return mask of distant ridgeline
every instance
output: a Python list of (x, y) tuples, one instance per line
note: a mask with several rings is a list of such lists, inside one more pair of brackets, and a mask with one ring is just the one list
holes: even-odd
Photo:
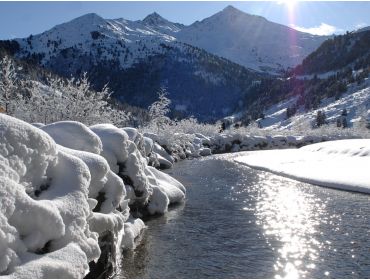
[[(159, 87), (166, 87), (171, 101), (171, 117), (180, 118), (194, 116), (201, 121), (214, 121), (237, 112), (243, 112), (246, 118), (258, 119), (264, 109), (292, 95), (299, 96), (296, 106), (304, 105), (307, 109), (316, 108), (324, 97), (339, 97), (346, 89), (346, 84), (354, 80), (360, 82), (367, 74), (369, 63), (369, 31), (358, 32), (334, 37), (326, 41), (327, 37), (307, 34), (270, 22), (263, 18), (245, 14), (232, 7), (227, 7), (222, 11), (200, 22), (187, 26), (167, 21), (155, 13), (148, 16), (143, 20), (131, 21), (123, 19), (107, 20), (95, 14), (88, 14), (57, 26), (40, 34), (10, 41), (0, 41), (0, 55), (2, 50), (30, 65), (38, 65), (64, 77), (79, 77), (86, 71), (95, 90), (100, 90), (106, 83), (114, 93), (114, 97), (122, 103), (145, 108), (156, 100)], [(295, 65), (292, 60), (285, 66), (281, 64), (285, 57), (292, 52), (286, 40), (277, 47), (276, 58), (270, 47), (275, 38), (285, 38), (289, 32), (297, 32), (301, 52), (296, 63), (302, 62), (300, 66), (282, 71), (286, 66)], [(277, 37), (265, 33), (259, 34), (260, 45), (250, 45), (250, 40), (238, 41), (240, 45), (236, 47), (234, 39), (220, 35), (217, 28), (221, 25), (224, 33), (233, 32), (233, 36), (245, 38), (242, 28), (235, 23), (253, 26), (260, 24), (267, 30), (274, 30)], [(227, 51), (231, 47), (233, 56), (227, 57)], [(206, 43), (203, 38), (212, 38)], [(358, 74), (351, 71), (359, 69)], [(303, 59), (308, 53), (314, 52)], [(229, 44), (230, 39), (234, 45)]]

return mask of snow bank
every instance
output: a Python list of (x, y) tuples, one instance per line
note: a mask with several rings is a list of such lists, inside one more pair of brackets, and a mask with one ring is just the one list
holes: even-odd
[(137, 129), (129, 127), (122, 128), (122, 130), (126, 132), (128, 136), (130, 141), (134, 142), (137, 148), (142, 154), (145, 158), (147, 156), (146, 153), (144, 137), (143, 136)]
[(210, 146), (212, 153), (224, 153), (228, 152), (251, 151), (255, 150), (276, 149), (289, 148), (296, 147), (298, 148), (310, 144), (317, 143), (329, 140), (329, 137), (325, 136), (281, 136), (277, 135), (273, 136), (256, 136), (246, 135), (239, 133), (223, 133), (210, 138)]
[[(89, 268), (99, 267), (100, 263), (114, 266), (115, 259), (110, 256), (117, 254), (121, 248), (132, 249), (136, 239), (145, 227), (143, 220), (130, 218), (130, 204), (141, 214), (162, 214), (167, 211), (169, 204), (183, 201), (185, 197), (185, 189), (183, 185), (168, 175), (148, 165), (150, 155), (158, 159), (159, 154), (153, 151), (155, 145), (153, 141), (144, 137), (135, 129), (121, 129), (109, 124), (96, 125), (90, 128), (78, 122), (60, 122), (37, 127), (0, 113), (0, 276), (21, 278), (82, 278), (89, 272)], [(157, 147), (157, 151), (161, 153), (166, 151)], [(166, 158), (174, 160), (167, 154), (163, 154)]]
[[(98, 258), (100, 251), (97, 240), (98, 235), (90, 231), (87, 221), (90, 214), (90, 207), (87, 200), (88, 188), (91, 178), (87, 165), (77, 158), (57, 150), (57, 146), (50, 136), (33, 126), (11, 117), (0, 114), (0, 201), (0, 246), (2, 254), (0, 256), (0, 274), (15, 277), (21, 276), (25, 278), (52, 277), (58, 275), (64, 276), (83, 277), (88, 269), (88, 262)], [(40, 263), (46, 264), (41, 259), (48, 261), (48, 265), (39, 266)]]
[(359, 192), (370, 193), (370, 174), (367, 169), (370, 165), (370, 140), (356, 139), (344, 140), (330, 141), (306, 146), (300, 149), (278, 150), (251, 152), (244, 153), (235, 159), (239, 163), (245, 164), (251, 167), (257, 168), (302, 181), (327, 187)]
[[(157, 144), (145, 139), (136, 129), (131, 129), (127, 128), (121, 129), (117, 128), (112, 125), (107, 125), (102, 124), (90, 127), (100, 138), (103, 144), (102, 156), (106, 158), (114, 172), (118, 174), (124, 181), (128, 195), (129, 203), (133, 208), (145, 211), (147, 210), (149, 214), (162, 214), (166, 212), (170, 203), (178, 202), (184, 199), (185, 193), (181, 191), (177, 191), (180, 184), (182, 189), (185, 189), (182, 185), (174, 179), (170, 180), (166, 175), (148, 166), (147, 154), (153, 153), (160, 164), (159, 167), (165, 165), (172, 168), (173, 158), (161, 147)], [(141, 152), (138, 148), (136, 144), (142, 145)]]
[(172, 168), (173, 162), (189, 158), (196, 158), (202, 156), (206, 156), (212, 154), (210, 147), (211, 139), (199, 133), (192, 134), (176, 133), (174, 137), (174, 142), (170, 142), (169, 139), (165, 139), (164, 136), (159, 137), (159, 136), (153, 133), (144, 133), (144, 138), (150, 138), (154, 143), (152, 150), (152, 154), (157, 158), (158, 165), (153, 164), (153, 166), (158, 167), (161, 169), (165, 169)]

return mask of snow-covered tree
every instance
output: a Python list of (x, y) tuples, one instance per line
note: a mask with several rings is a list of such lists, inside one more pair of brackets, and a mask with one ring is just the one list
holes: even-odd
[(156, 101), (148, 107), (150, 120), (150, 126), (155, 126), (157, 130), (158, 133), (160, 129), (163, 129), (165, 124), (170, 122), (170, 120), (166, 115), (170, 112), (169, 105), (171, 104), (171, 100), (167, 97), (168, 93), (165, 88), (161, 87), (158, 93), (158, 100)]
[(22, 95), (19, 92), (17, 81), (17, 76), (16, 67), (13, 62), (8, 56), (4, 56), (4, 57), (0, 62), (0, 105), (2, 110), (7, 114), (11, 115), (17, 107), (18, 103), (22, 99)]

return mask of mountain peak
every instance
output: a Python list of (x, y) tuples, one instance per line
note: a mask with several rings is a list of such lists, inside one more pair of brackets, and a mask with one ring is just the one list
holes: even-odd
[(170, 21), (164, 18), (157, 13), (153, 12), (147, 16), (141, 21), (139, 21), (150, 28), (166, 34), (171, 35), (181, 30), (184, 26), (184, 25), (177, 23), (170, 22)]
[(71, 23), (74, 22), (74, 23), (78, 22), (79, 26), (81, 24), (101, 24), (105, 22), (105, 21), (102, 17), (95, 13), (90, 13), (83, 15), (72, 20)]
[(238, 13), (243, 12), (231, 5), (229, 5), (222, 10), (223, 12), (234, 13)]
[(165, 22), (169, 22), (157, 13), (155, 12), (154, 12), (150, 14), (143, 19), (143, 22), (147, 24), (156, 24)]
[(229, 5), (226, 7), (220, 12), (217, 14), (220, 15), (225, 16), (225, 14), (228, 18), (233, 17), (242, 17), (255, 20), (260, 20), (267, 21), (267, 19), (261, 16), (257, 15), (250, 14), (241, 10), (238, 9), (231, 5)]

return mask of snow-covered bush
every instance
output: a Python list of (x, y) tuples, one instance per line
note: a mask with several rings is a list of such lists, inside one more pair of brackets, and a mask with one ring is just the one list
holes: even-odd
[(69, 79), (62, 79), (54, 76), (50, 76), (46, 84), (30, 80), (25, 80), (23, 76), (18, 73), (19, 72), (13, 60), (6, 55), (0, 62), (0, 111), (16, 117), (31, 123), (36, 122), (45, 124), (58, 121), (67, 120), (79, 121), (88, 125), (107, 122), (122, 126), (129, 122), (130, 114), (120, 109), (116, 106), (111, 98), (111, 93), (107, 86), (99, 91), (92, 90), (90, 83), (85, 73), (80, 79), (71, 78)]
[(30, 92), (28, 97), (24, 97), (22, 106), (17, 109), (16, 116), (24, 119), (30, 122), (36, 122), (49, 123), (64, 120), (69, 120), (78, 121), (90, 125), (103, 122), (109, 122), (121, 125), (127, 122), (129, 118), (128, 114), (120, 110), (113, 108), (108, 102), (110, 99), (111, 93), (106, 86), (100, 91), (91, 90), (91, 86), (86, 74), (80, 79), (70, 79), (64, 80), (60, 78), (50, 77), (47, 86), (36, 82), (24, 83)]

